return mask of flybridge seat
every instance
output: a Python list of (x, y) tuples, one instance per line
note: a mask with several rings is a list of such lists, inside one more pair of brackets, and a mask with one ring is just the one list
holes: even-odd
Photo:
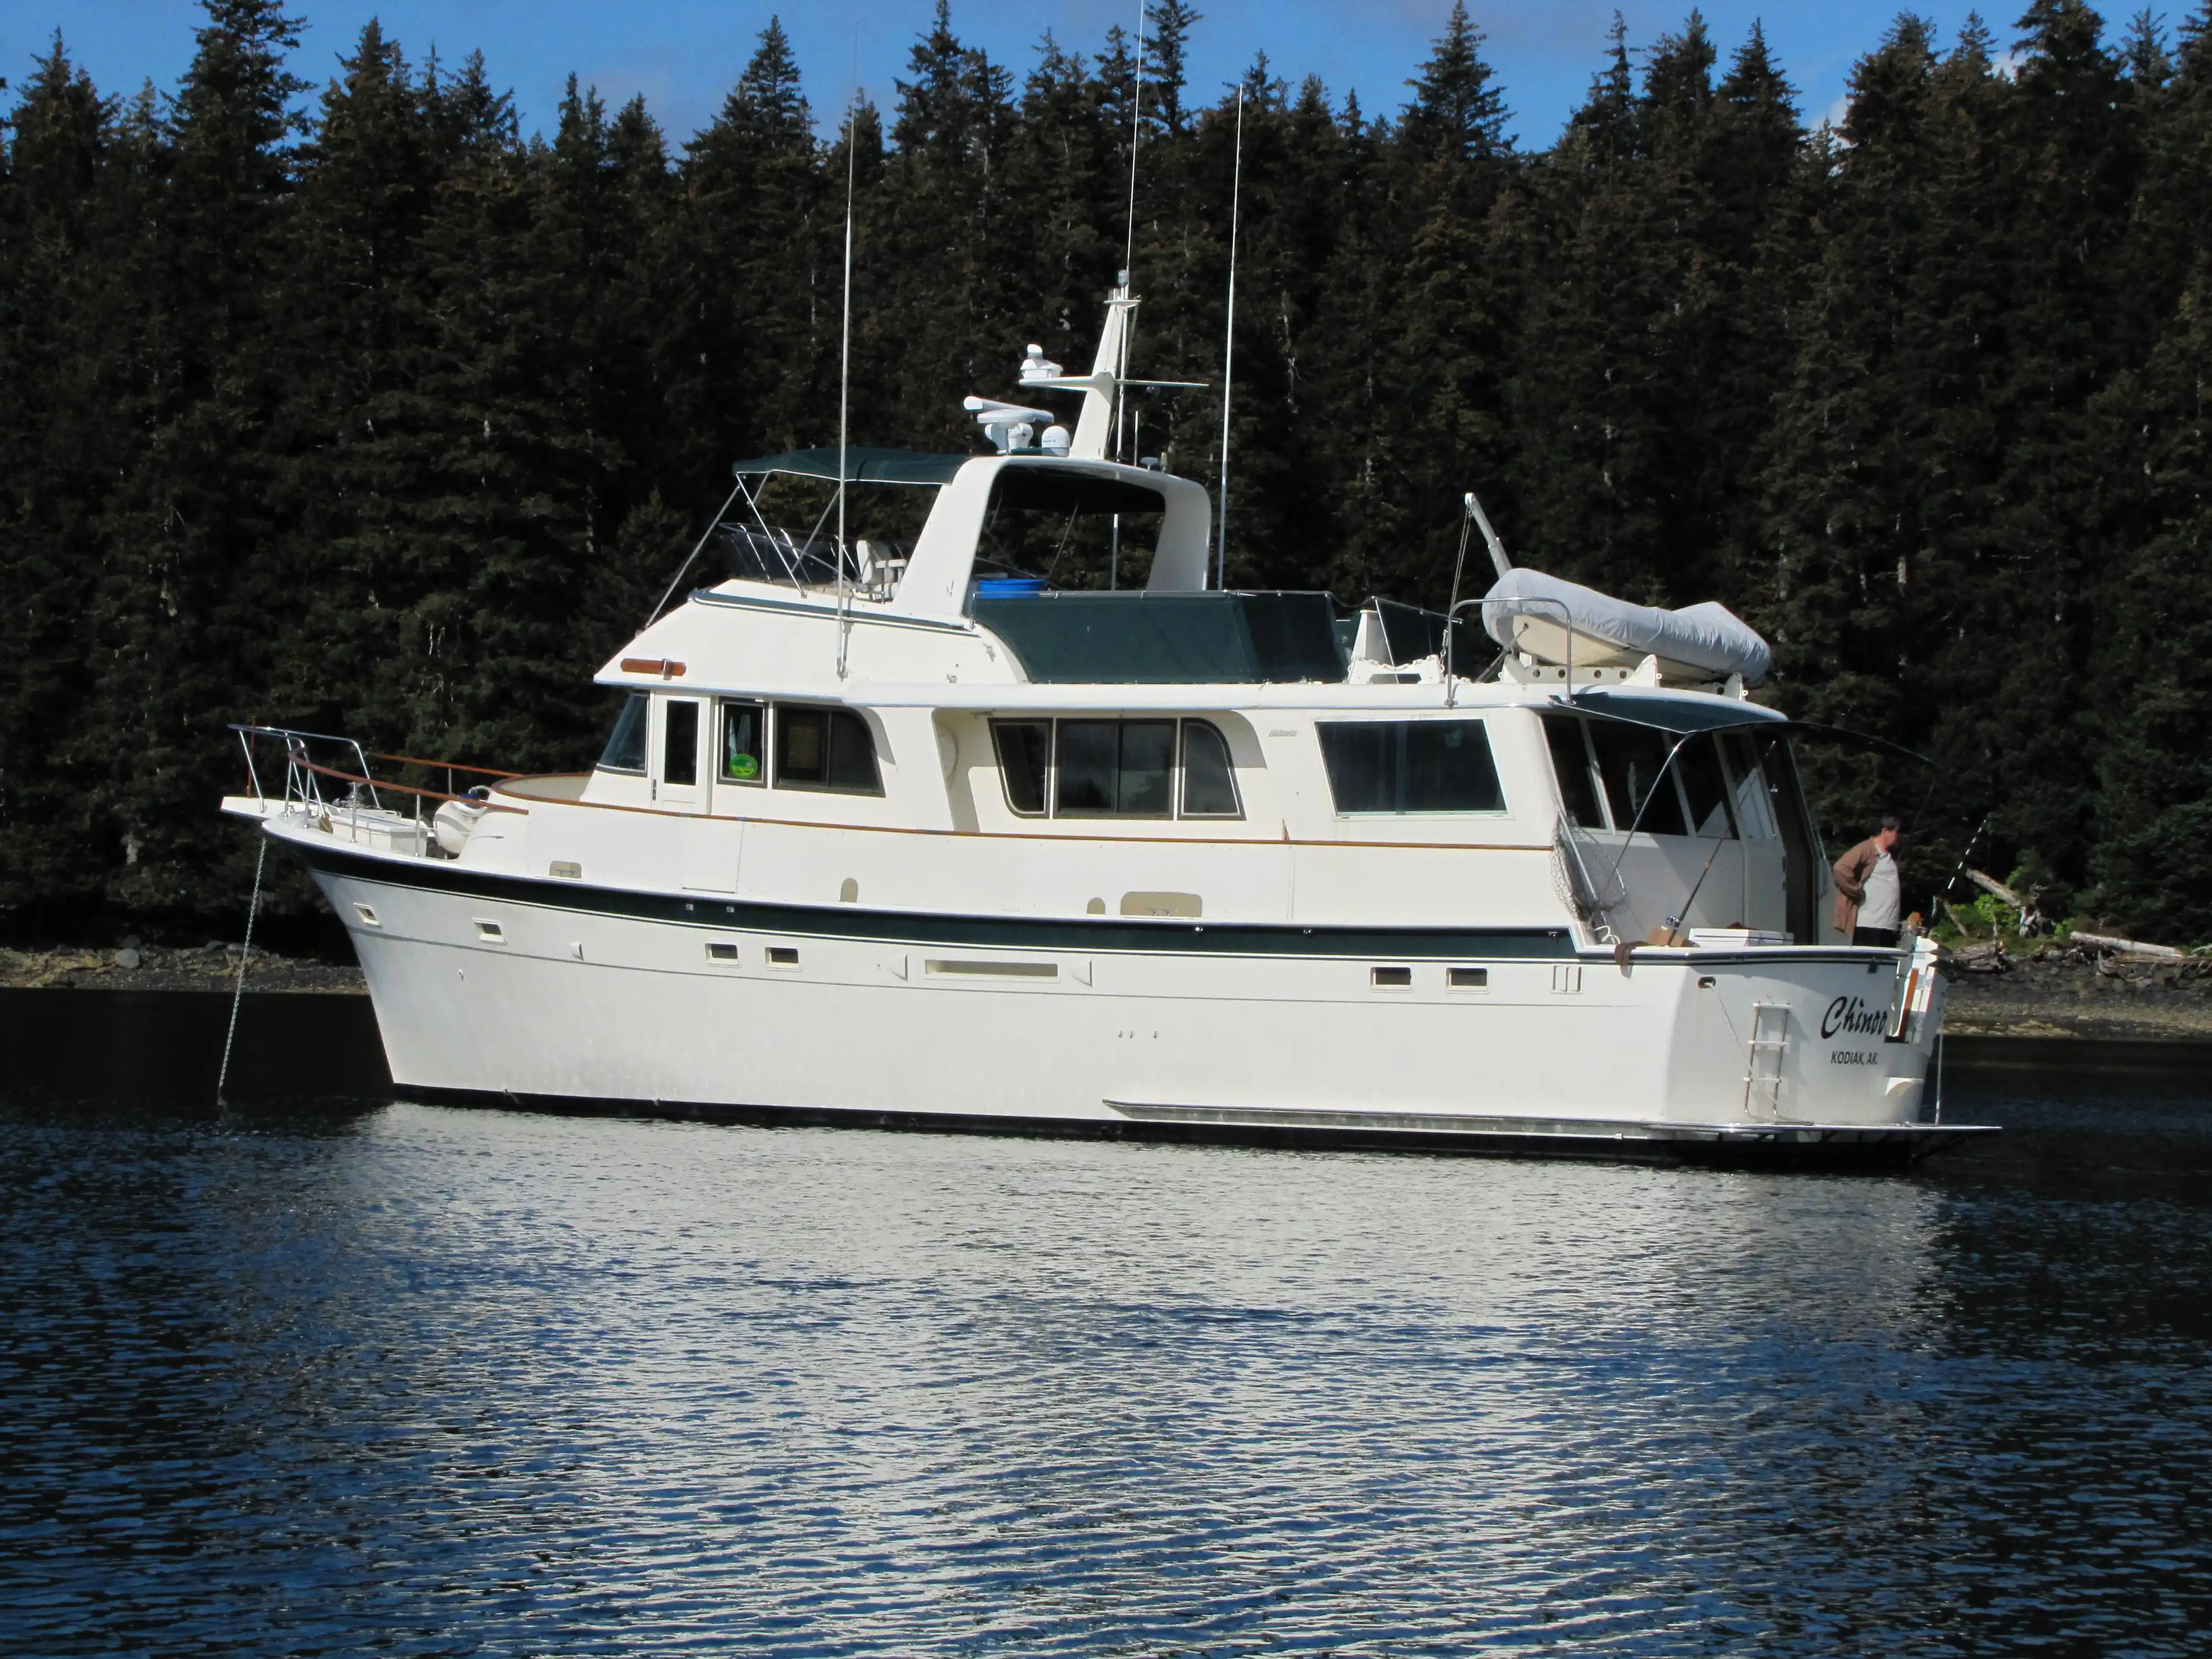
[(1771, 650), (1764, 638), (1718, 603), (1708, 602), (1676, 611), (1639, 605), (1528, 568), (1515, 568), (1503, 574), (1481, 605), (1484, 627), (1496, 642), (1549, 664), (1571, 664), (1577, 669), (1626, 664), (1656, 657), (1662, 678), (1676, 681), (1719, 680), (1740, 675), (1746, 688), (1762, 684), (1771, 667)]

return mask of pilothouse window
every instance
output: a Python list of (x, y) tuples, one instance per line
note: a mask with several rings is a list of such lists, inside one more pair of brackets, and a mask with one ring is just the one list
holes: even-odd
[(1192, 720), (1182, 722), (1182, 816), (1233, 817), (1241, 817), (1232, 768), (1224, 740), (1218, 730), (1204, 721)]
[(994, 721), (994, 737), (1008, 803), (1012, 811), (1023, 816), (1042, 816), (1046, 812), (1050, 777), (1053, 728), (1051, 721)]
[(650, 697), (645, 693), (630, 693), (625, 700), (598, 764), (599, 770), (641, 775), (646, 771), (648, 751), (648, 724)]
[(777, 705), (776, 783), (778, 787), (878, 795), (883, 793), (871, 735), (865, 720), (851, 710)]
[(1113, 816), (1166, 818), (1172, 815), (1176, 722), (1068, 720), (1059, 723), (1057, 813), (1060, 816)]
[(765, 783), (766, 709), (760, 702), (727, 701), (722, 704), (722, 738), (719, 777), (722, 781), (757, 786)]
[(1320, 722), (1317, 726), (1333, 796), (1339, 813), (1492, 812), (1504, 811), (1503, 794), (1482, 720), (1433, 720), (1419, 721)]
[(1172, 818), (1236, 818), (1243, 817), (1226, 741), (1216, 726), (1205, 720), (1081, 719), (1056, 721), (1006, 720), (991, 723), (1007, 805), (1017, 814), (1026, 817)]

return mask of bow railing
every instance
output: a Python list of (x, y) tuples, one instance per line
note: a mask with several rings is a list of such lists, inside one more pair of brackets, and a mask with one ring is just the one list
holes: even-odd
[[(362, 811), (396, 816), (382, 799), (386, 792), (410, 798), (418, 821), (422, 800), (454, 801), (490, 811), (526, 813), (528, 809), (489, 799), (482, 786), (465, 793), (458, 788), (457, 773), (501, 780), (520, 777), (521, 774), (448, 761), (367, 750), (357, 739), (297, 729), (234, 722), (229, 728), (239, 735), (254, 799), (276, 802), (282, 810), (319, 817), (347, 813), (357, 825)], [(374, 776), (371, 761), (445, 772), (448, 788), (441, 790)], [(282, 783), (273, 795), (264, 773), (273, 781), (277, 761), (282, 760)], [(325, 785), (343, 784), (344, 793), (335, 799)]]

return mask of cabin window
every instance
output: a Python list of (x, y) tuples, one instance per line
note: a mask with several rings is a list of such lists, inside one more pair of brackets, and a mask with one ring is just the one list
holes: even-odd
[(760, 702), (726, 701), (721, 704), (721, 737), (719, 780), (723, 782), (758, 786), (766, 782), (767, 708)]
[(1060, 816), (1107, 816), (1166, 818), (1173, 815), (1176, 723), (1172, 720), (1067, 720), (1060, 722), (1057, 747), (1057, 791), (1055, 811)]
[(1603, 720), (1590, 722), (1589, 732), (1615, 830), (1624, 831), (1632, 829), (1650, 834), (1680, 836), (1689, 834), (1680, 799), (1672, 782), (1667, 763), (1671, 745), (1667, 734), (1650, 727)]
[(670, 699), (665, 705), (661, 781), (668, 786), (695, 787), (698, 781), (698, 757), (701, 704), (691, 699)]
[(1008, 804), (1012, 811), (1023, 816), (1042, 816), (1046, 812), (1051, 761), (1053, 726), (1051, 721), (993, 721), (994, 738)]
[(1479, 720), (1432, 720), (1419, 721), (1321, 722), (1316, 726), (1338, 813), (1498, 812), (1505, 805), (1483, 722)]
[(1185, 817), (1241, 817), (1233, 770), (1224, 738), (1217, 728), (1204, 720), (1187, 720), (1182, 723), (1182, 814)]
[(1218, 728), (1204, 720), (1086, 719), (1054, 721), (1007, 720), (991, 723), (1008, 807), (1018, 815), (1071, 817), (1233, 818), (1243, 817), (1226, 743)]
[(1688, 809), (1692, 834), (1706, 839), (1735, 839), (1738, 832), (1717, 742), (1714, 734), (1699, 734), (1686, 740), (1675, 757), (1674, 766)]
[(1562, 808), (1571, 824), (1585, 830), (1605, 830), (1607, 826), (1583, 721), (1571, 714), (1546, 714), (1542, 722), (1559, 790)]
[(598, 763), (599, 769), (642, 775), (646, 772), (648, 753), (648, 723), (650, 699), (646, 693), (634, 692), (627, 696)]
[(851, 710), (776, 705), (776, 781), (777, 787), (879, 795), (883, 793), (871, 735), (865, 721)]

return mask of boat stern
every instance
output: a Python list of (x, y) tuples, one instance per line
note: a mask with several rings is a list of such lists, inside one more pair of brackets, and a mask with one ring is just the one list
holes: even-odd
[(1899, 949), (1755, 946), (1668, 951), (1664, 966), (1638, 957), (1634, 969), (1679, 975), (1667, 1115), (1702, 1122), (1750, 1125), (1893, 1126), (1917, 1124), (1929, 1115), (1928, 1079), (1942, 1012), (1943, 987), (1934, 942), (1917, 937)]

